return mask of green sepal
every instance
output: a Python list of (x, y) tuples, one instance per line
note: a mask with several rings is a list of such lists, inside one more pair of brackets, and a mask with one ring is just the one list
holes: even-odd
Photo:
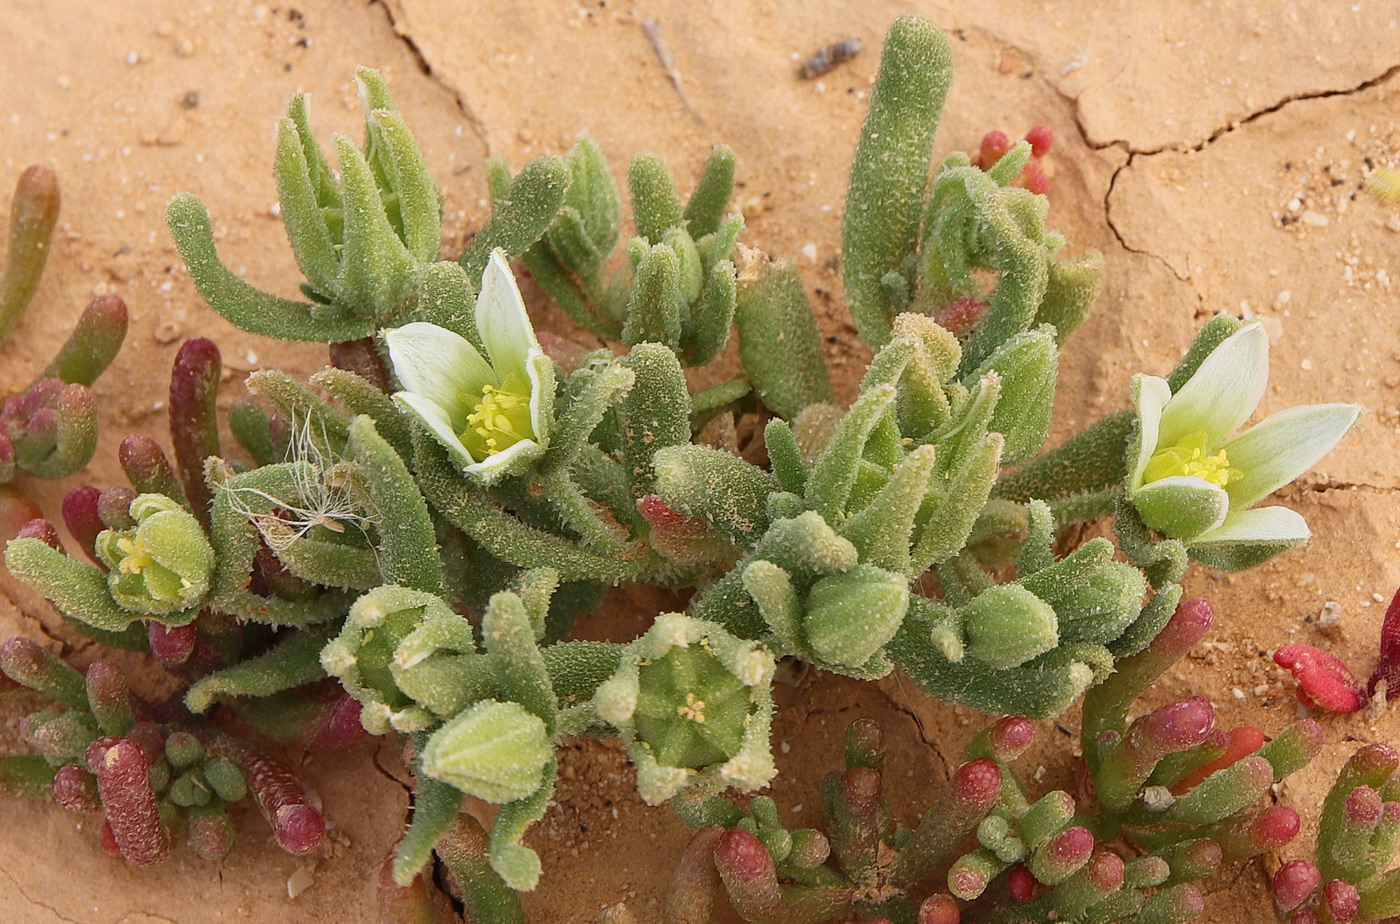
[(675, 354), (659, 343), (639, 343), (621, 361), (635, 375), (635, 383), (618, 406), (618, 421), (621, 433), (626, 470), (634, 495), (638, 497), (651, 492), (654, 482), (652, 458), (664, 448), (685, 445), (690, 439), (690, 398), (683, 370)]
[(702, 169), (701, 175), (686, 204), (683, 214), (689, 233), (697, 240), (718, 230), (734, 188), (734, 181), (737, 159), (734, 151), (726, 145), (718, 145), (711, 150)]
[[(111, 597), (106, 575), (95, 567), (71, 558), (37, 538), (18, 538), (11, 541), (6, 549), (5, 562), (10, 572), (38, 591), (66, 616), (84, 625), (110, 632), (120, 632), (144, 615), (121, 608)], [(188, 624), (197, 614), (197, 609), (149, 617), (171, 626)]]
[(914, 250), (929, 172), (932, 144), (952, 75), (952, 52), (942, 31), (922, 17), (908, 13), (895, 21), (887, 36), (868, 111), (854, 157), (842, 228), (843, 276), (849, 305), (862, 339), (876, 348), (889, 340), (890, 315), (882, 280), (888, 272), (899, 272)]
[(635, 271), (632, 292), (622, 336), (623, 343), (630, 346), (646, 341), (661, 343), (673, 350), (679, 349), (682, 330), (681, 264), (674, 250), (664, 243), (658, 243), (648, 250)]
[(478, 286), (492, 250), (500, 248), (513, 258), (525, 253), (546, 231), (553, 222), (565, 200), (569, 183), (569, 167), (564, 159), (554, 154), (530, 160), (512, 180), (502, 196), (493, 194), (492, 214), (458, 259), (473, 286)]
[(274, 647), (262, 654), (203, 677), (190, 686), (184, 697), (184, 706), (197, 715), (207, 712), (219, 696), (264, 697), (323, 679), (327, 675), (321, 666), (320, 652), (333, 631), (326, 626), (290, 633)]
[(766, 499), (770, 493), (777, 490), (777, 482), (773, 475), (732, 454), (706, 446), (688, 444), (666, 448), (655, 454), (653, 464), (656, 477), (656, 492), (668, 505), (686, 515), (701, 517), (713, 526), (727, 539), (742, 546), (754, 543), (767, 527)]
[(675, 190), (670, 174), (661, 158), (650, 152), (641, 152), (636, 155), (629, 166), (628, 181), (637, 234), (650, 244), (659, 244), (668, 230), (681, 226), (683, 219), (681, 202)]
[(765, 263), (745, 270), (738, 281), (734, 315), (741, 361), (763, 404), (782, 417), (791, 419), (808, 405), (831, 402), (833, 394), (819, 332), (796, 267), (791, 262)]
[(371, 417), (361, 414), (350, 423), (348, 448), (352, 457), (365, 469), (365, 490), (370, 503), (382, 518), (377, 530), (377, 556), (382, 582), (431, 593), (443, 593), (443, 580), (434, 527), (427, 504), (402, 459), (377, 431)]
[(285, 299), (256, 289), (237, 277), (219, 261), (208, 214), (198, 199), (190, 193), (180, 193), (167, 206), (167, 222), (179, 252), (201, 297), (218, 313), (242, 330), (282, 340), (330, 343), (361, 339), (374, 333), (375, 322), (371, 319), (318, 311), (315, 305)]

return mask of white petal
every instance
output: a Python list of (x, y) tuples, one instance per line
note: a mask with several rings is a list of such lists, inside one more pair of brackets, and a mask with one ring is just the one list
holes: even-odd
[(1276, 413), (1223, 445), (1231, 466), (1240, 470), (1242, 474), (1227, 486), (1233, 505), (1240, 509), (1248, 507), (1306, 472), (1332, 450), (1358, 419), (1363, 408), (1342, 403), (1293, 407)]
[(530, 398), (531, 426), (537, 440), (543, 447), (548, 447), (553, 420), (553, 405), (555, 389), (555, 377), (553, 361), (537, 346), (529, 352), (526, 364), (531, 389)]
[(459, 438), (447, 413), (433, 401), (418, 394), (404, 391), (396, 393), (393, 397), (396, 402), (420, 419), (439, 443), (447, 449), (455, 463), (465, 468), (474, 464), (474, 459)]
[(1170, 538), (1190, 539), (1220, 527), (1227, 519), (1230, 507), (1230, 496), (1220, 487), (1199, 477), (1181, 475), (1159, 479), (1132, 493), (1129, 498), (1147, 524)]
[(1191, 545), (1206, 545), (1218, 543), (1271, 542), (1300, 543), (1310, 538), (1311, 533), (1303, 517), (1289, 508), (1276, 506), (1233, 511), (1222, 526), (1193, 540)]
[(523, 381), (527, 376), (526, 359), (530, 350), (540, 348), (520, 294), (503, 251), (498, 248), (492, 252), (483, 274), (481, 289), (475, 305), (475, 320), (492, 365), (503, 380), (515, 376)]
[(1141, 487), (1144, 470), (1158, 446), (1162, 411), (1171, 399), (1172, 393), (1166, 379), (1137, 373), (1132, 380), (1133, 401), (1136, 407), (1140, 430), (1140, 437), (1137, 455), (1129, 474), (1128, 487), (1134, 491)]
[(503, 450), (493, 454), (481, 461), (466, 466), (464, 471), (478, 477), (487, 484), (492, 484), (509, 475), (517, 474), (543, 453), (543, 447), (533, 440), (525, 439), (517, 442)]
[[(479, 394), (483, 385), (497, 384), (499, 380), (490, 365), (466, 339), (451, 331), (426, 322), (414, 322), (382, 333), (392, 362), (394, 372), (404, 390), (425, 397), (449, 413), (457, 413), (466, 396)], [(463, 416), (471, 410), (463, 407), (460, 412)]]
[(1196, 372), (1172, 398), (1163, 411), (1161, 423), (1160, 440), (1162, 446), (1175, 445), (1190, 433), (1205, 431), (1209, 447), (1218, 444), (1246, 422), (1257, 407), (1266, 387), (1268, 375), (1268, 337), (1261, 324), (1254, 322), (1246, 325), (1213, 350)]

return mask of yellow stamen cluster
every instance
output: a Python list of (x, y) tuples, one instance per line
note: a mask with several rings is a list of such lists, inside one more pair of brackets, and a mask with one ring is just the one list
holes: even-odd
[(1207, 436), (1202, 430), (1187, 435), (1175, 445), (1158, 450), (1150, 459), (1143, 473), (1144, 484), (1175, 476), (1192, 476), (1201, 478), (1220, 487), (1224, 487), (1241, 474), (1239, 470), (1231, 467), (1225, 450), (1221, 449), (1212, 454), (1208, 451)]
[(498, 453), (523, 440), (532, 438), (528, 390), (524, 395), (506, 386), (485, 385), (466, 421), (466, 426), (460, 437), (477, 460)]
[(129, 538), (119, 538), (116, 543), (119, 550), (125, 554), (118, 564), (119, 571), (126, 574), (140, 574), (144, 567), (154, 562), (148, 549)]
[(692, 692), (687, 692), (686, 697), (686, 702), (677, 708), (677, 712), (681, 717), (700, 724), (705, 722), (704, 710), (706, 703), (700, 699)]

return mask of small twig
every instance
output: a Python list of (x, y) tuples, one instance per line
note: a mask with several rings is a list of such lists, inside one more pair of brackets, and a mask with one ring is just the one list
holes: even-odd
[(653, 18), (642, 23), (642, 29), (651, 44), (659, 62), (673, 86), (685, 109), (697, 124), (704, 125), (703, 120), (692, 106), (685, 94), (682, 85), (682, 77), (663, 35), (659, 19)]

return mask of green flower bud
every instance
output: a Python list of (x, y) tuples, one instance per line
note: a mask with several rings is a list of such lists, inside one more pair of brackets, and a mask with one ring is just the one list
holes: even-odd
[(823, 659), (832, 663), (856, 666), (864, 664), (892, 638), (901, 625), (909, 605), (909, 589), (904, 577), (871, 565), (862, 564), (842, 574), (822, 578), (815, 583), (809, 592), (804, 626), (810, 648)]
[(470, 795), (498, 804), (522, 799), (536, 791), (542, 783), (544, 769), (552, 757), (551, 744), (543, 721), (517, 703), (486, 700), (474, 704), (445, 724), (430, 736), (422, 754), (422, 768), (425, 773)]
[(768, 742), (773, 707), (770, 686), (774, 665), (772, 655), (761, 644), (733, 636), (717, 624), (679, 614), (663, 614), (646, 633), (625, 648), (619, 670), (598, 688), (594, 702), (600, 716), (617, 728), (637, 768), (639, 791), (647, 803), (658, 804), (686, 789), (713, 795), (731, 784), (747, 791), (765, 786), (776, 772)]
[(1122, 562), (1110, 561), (1091, 576), (1088, 581), (1056, 600), (1055, 609), (1062, 622), (1062, 639), (1068, 641), (1107, 643), (1117, 638), (1141, 612), (1147, 581), (1142, 572)]
[(362, 704), (361, 721), (372, 734), (424, 730), (443, 718), (455, 714), (472, 699), (480, 672), (470, 670), (463, 661), (477, 657), (471, 625), (435, 595), (394, 586), (382, 586), (362, 595), (351, 608), (339, 635), (321, 651), (321, 665), (330, 674), (339, 678), (344, 688)]
[(1014, 583), (990, 588), (980, 594), (962, 609), (967, 639), (967, 651), (974, 658), (994, 668), (1002, 669), (1016, 667), (1055, 647), (1059, 639), (1057, 618), (1053, 608), (1031, 592)]
[(133, 530), (105, 530), (96, 537), (97, 555), (109, 569), (108, 583), (113, 599), (127, 611), (153, 615), (165, 614), (197, 607), (208, 593), (215, 565), (215, 554), (199, 523), (192, 514), (172, 499), (160, 494), (141, 494), (130, 504), (130, 514), (137, 524)]

